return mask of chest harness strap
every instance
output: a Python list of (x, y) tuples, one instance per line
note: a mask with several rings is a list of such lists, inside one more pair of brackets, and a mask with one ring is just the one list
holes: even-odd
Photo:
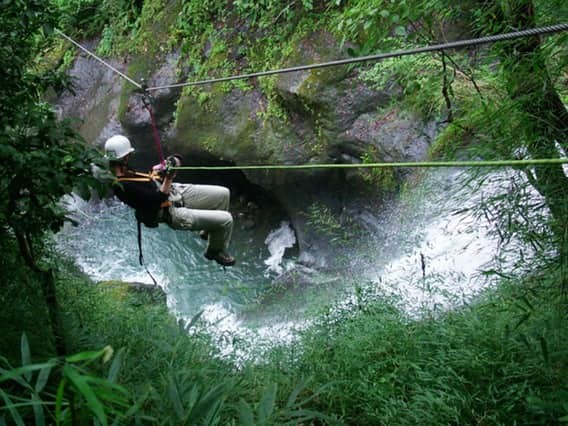
[[(142, 223), (137, 216), (137, 238), (139, 253), (139, 264), (144, 267), (145, 270), (150, 277), (154, 285), (157, 286), (158, 284), (156, 280), (144, 263), (143, 253), (142, 248)], [(127, 176), (117, 178), (119, 182), (148, 182), (154, 180), (154, 175), (150, 174), (146, 174), (135, 172), (133, 177)], [(166, 208), (172, 205), (171, 201), (167, 200), (161, 203), (160, 208)]]

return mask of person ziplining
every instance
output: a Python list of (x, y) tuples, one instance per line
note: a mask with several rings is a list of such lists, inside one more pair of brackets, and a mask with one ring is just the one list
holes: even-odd
[(161, 223), (165, 223), (173, 229), (179, 230), (200, 231), (200, 236), (208, 242), (204, 255), (207, 259), (212, 260), (223, 266), (234, 266), (235, 258), (227, 253), (231, 238), (233, 226), (233, 218), (229, 211), (230, 195), (229, 189), (223, 186), (211, 185), (184, 184), (173, 182), (176, 174), (173, 168), (181, 166), (181, 156), (170, 156), (150, 173), (146, 174), (135, 171), (128, 166), (129, 157), (135, 150), (126, 136), (115, 135), (106, 140), (104, 147), (105, 155), (109, 162), (110, 169), (118, 179), (113, 186), (114, 194), (123, 202), (134, 209), (137, 221), (148, 227), (156, 227)]

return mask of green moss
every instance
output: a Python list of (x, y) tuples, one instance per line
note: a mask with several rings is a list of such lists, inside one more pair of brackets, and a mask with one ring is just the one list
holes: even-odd
[(251, 110), (247, 102), (238, 105), (239, 109), (230, 113), (231, 123), (226, 123), (231, 129), (230, 133), (226, 131), (219, 124), (219, 117), (224, 117), (223, 110), (225, 106), (225, 94), (220, 87), (213, 90), (203, 91), (197, 96), (183, 96), (178, 102), (176, 116), (176, 128), (179, 135), (178, 139), (183, 140), (183, 148), (203, 150), (222, 158), (229, 158), (233, 159), (256, 150), (252, 135), (256, 129), (256, 123), (250, 118)]
[[(362, 168), (358, 172), (364, 182), (368, 184), (372, 188), (391, 193), (397, 191), (399, 188), (399, 182), (396, 176), (393, 168)], [(364, 154), (363, 154), (361, 159), (363, 164), (369, 164), (381, 162), (382, 160), (377, 150), (374, 146), (369, 146)]]
[[(122, 40), (123, 46), (120, 50), (132, 53), (133, 57), (129, 60), (129, 64), (126, 73), (129, 77), (138, 82), (149, 78), (162, 64), (169, 49), (167, 41), (170, 36), (170, 32), (180, 9), (178, 2), (174, 0), (153, 0), (145, 2), (141, 13), (139, 29), (130, 37)], [(119, 119), (123, 121), (127, 108), (129, 98), (136, 89), (132, 84), (124, 83), (121, 93), (118, 111)]]
[[(148, 61), (146, 57), (142, 56), (138, 56), (133, 58), (127, 67), (126, 74), (135, 81), (140, 83), (148, 78), (157, 68), (159, 66), (159, 62)], [(120, 95), (120, 100), (118, 110), (118, 117), (121, 122), (125, 119), (125, 115), (127, 111), (129, 100), (133, 93), (139, 89), (129, 82), (124, 82)]]
[(454, 158), (457, 152), (466, 145), (471, 139), (471, 134), (463, 127), (452, 124), (439, 133), (429, 151), (429, 156), (432, 158)]
[(52, 44), (48, 50), (44, 51), (42, 55), (36, 58), (36, 65), (39, 71), (45, 71), (51, 69), (56, 69), (60, 71), (65, 71), (70, 68), (77, 55), (77, 49), (68, 42), (61, 39)]

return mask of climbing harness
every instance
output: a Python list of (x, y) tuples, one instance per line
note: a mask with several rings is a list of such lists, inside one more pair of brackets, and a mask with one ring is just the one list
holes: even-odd
[[(151, 218), (144, 216), (140, 209), (136, 209), (135, 214), (137, 225), (137, 236), (139, 255), (139, 264), (144, 267), (145, 270), (150, 277), (154, 285), (157, 286), (158, 284), (156, 280), (144, 263), (142, 244), (142, 224), (149, 227), (157, 227), (159, 223), (159, 219), (155, 216)], [(154, 180), (155, 173), (147, 174), (136, 172), (131, 176), (124, 176), (118, 177), (118, 182), (150, 182)], [(171, 201), (167, 200), (161, 203), (160, 208), (163, 211), (172, 205)]]

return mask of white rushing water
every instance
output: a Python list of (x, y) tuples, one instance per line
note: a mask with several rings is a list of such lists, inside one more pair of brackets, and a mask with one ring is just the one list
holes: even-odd
[(267, 265), (267, 273), (273, 272), (279, 274), (281, 274), (284, 270), (282, 265), (284, 254), (287, 248), (292, 248), (296, 243), (296, 239), (295, 234), (288, 221), (282, 221), (280, 228), (274, 230), (269, 233), (265, 240), (265, 244), (266, 244), (270, 253), (270, 257), (263, 262)]
[[(340, 286), (313, 285), (304, 290), (292, 291), (284, 298), (266, 304), (263, 295), (270, 291), (274, 278), (293, 267), (295, 259), (286, 257), (287, 250), (296, 244), (295, 235), (289, 223), (285, 221), (256, 240), (248, 233), (236, 229), (232, 250), (239, 259), (238, 265), (225, 271), (202, 259), (203, 242), (190, 233), (173, 231), (162, 225), (158, 230), (143, 230), (144, 254), (147, 265), (167, 294), (168, 307), (186, 325), (200, 312), (200, 319), (217, 342), (222, 354), (240, 359), (261, 356), (263, 350), (275, 345), (293, 342), (297, 331), (307, 326), (312, 319), (306, 313), (306, 304), (319, 304), (317, 296), (312, 303), (305, 294), (323, 294), (334, 310), (340, 312), (361, 302), (361, 289), (367, 299), (387, 294), (396, 295), (402, 308), (412, 315), (418, 315), (426, 310), (450, 308), (470, 299), (490, 284), (481, 274), (481, 270), (496, 268), (496, 254), (500, 243), (488, 233), (491, 224), (477, 218), (467, 209), (507, 184), (507, 174), (496, 174), (485, 178), (483, 184), (473, 192), (461, 185), (462, 171), (442, 170), (431, 173), (377, 223), (371, 223), (377, 235), (370, 235), (366, 244), (367, 256), (351, 252), (345, 253), (348, 261), (344, 271), (327, 273), (334, 278), (327, 280), (325, 272), (319, 274), (319, 282), (340, 281)], [(126, 281), (151, 282), (138, 263), (135, 222), (129, 209), (115, 201), (85, 203), (71, 198), (68, 204), (80, 226), (65, 228), (57, 237), (58, 247), (74, 259), (81, 269), (96, 281), (113, 279)]]

